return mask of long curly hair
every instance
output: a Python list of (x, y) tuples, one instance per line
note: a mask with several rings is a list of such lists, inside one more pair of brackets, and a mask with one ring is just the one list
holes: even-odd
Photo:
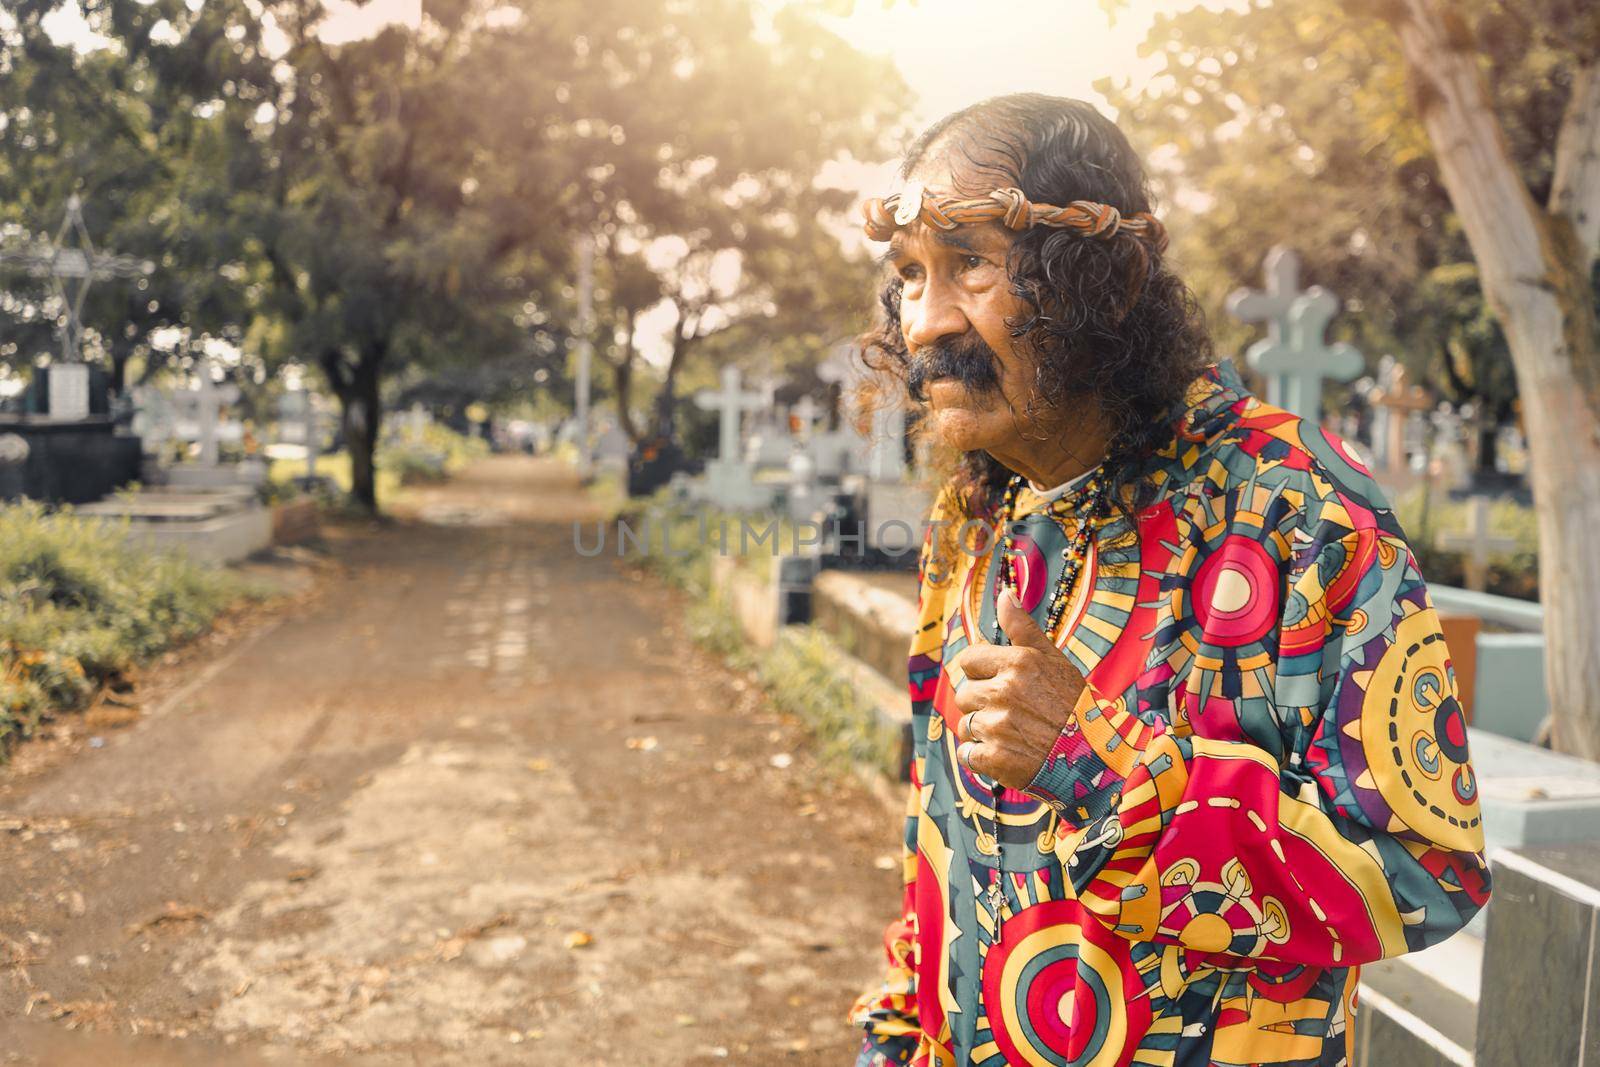
[[(1105, 241), (1042, 225), (1019, 232), (1008, 253), (1009, 288), (1027, 310), (1006, 323), (1013, 338), (1036, 359), (1032, 397), (1021, 419), (1091, 401), (1104, 413), (1113, 435), (1104, 471), (1120, 509), (1132, 507), (1146, 458), (1171, 440), (1188, 386), (1213, 362), (1212, 344), (1198, 303), (1152, 242), (1125, 232)], [(1152, 210), (1152, 198), (1142, 163), (1118, 127), (1085, 102), (1031, 93), (992, 98), (949, 115), (923, 133), (908, 149), (899, 170), (908, 180), (935, 145), (948, 155), (958, 192), (979, 197), (996, 188), (1016, 186), (1033, 202), (1065, 205), (1077, 199), (1110, 204), (1126, 215)], [(866, 366), (919, 401), (923, 375), (915, 372), (901, 331), (902, 280), (891, 276), (880, 292), (881, 319), (858, 343)], [(961, 454), (951, 484), (953, 504), (967, 517), (991, 517), (1013, 472), (983, 451)]]

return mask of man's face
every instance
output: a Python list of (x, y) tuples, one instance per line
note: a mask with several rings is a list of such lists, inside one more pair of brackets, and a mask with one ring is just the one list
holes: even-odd
[[(1006, 257), (1014, 236), (996, 221), (942, 232), (915, 221), (894, 234), (887, 257), (891, 268), (903, 282), (900, 315), (902, 334), (909, 355), (912, 387), (920, 386), (928, 405), (932, 429), (944, 443), (963, 451), (983, 450), (1001, 459), (1023, 447), (1023, 413), (1027, 411), (1035, 373), (1032, 360), (1014, 347), (1006, 319), (1023, 313), (1024, 305), (1009, 291)], [(914, 174), (932, 194), (953, 193), (949, 169), (941, 162)]]

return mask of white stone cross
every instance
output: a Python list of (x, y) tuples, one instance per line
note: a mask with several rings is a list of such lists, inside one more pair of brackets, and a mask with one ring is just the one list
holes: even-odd
[(871, 414), (871, 439), (869, 443), (868, 476), (873, 482), (898, 482), (903, 480), (906, 471), (905, 444), (906, 412), (902, 406), (879, 397)]
[(306, 464), (305, 485), (314, 485), (316, 477), (316, 465), (320, 449), (320, 422), (314, 394), (309, 388), (302, 389), (304, 396), (304, 431), (306, 454)]
[(1478, 593), (1486, 591), (1491, 554), (1513, 552), (1518, 546), (1513, 538), (1493, 536), (1489, 500), (1487, 496), (1477, 495), (1470, 499), (1468, 528), (1462, 532), (1441, 532), (1436, 539), (1437, 548), (1464, 552), (1465, 585)]
[[(81, 362), (82, 308), (93, 281), (135, 277), (152, 273), (156, 264), (127, 255), (100, 252), (95, 249), (83, 219), (80, 199), (74, 194), (69, 200), (63, 220), (53, 241), (11, 249), (0, 249), (0, 265), (15, 265), (33, 276), (49, 278), (58, 297), (66, 307), (67, 317), (63, 332), (61, 360), (68, 363)], [(77, 244), (65, 243), (75, 237)]]
[(704, 390), (696, 394), (695, 403), (704, 410), (717, 410), (719, 414), (719, 459), (727, 465), (739, 462), (741, 452), (739, 439), (742, 412), (746, 410), (760, 410), (768, 405), (765, 393), (742, 392), (740, 387), (741, 375), (738, 366), (728, 364), (723, 367), (720, 375), (721, 387), (718, 391)]
[(791, 414), (799, 420), (801, 437), (810, 438), (818, 421), (823, 417), (824, 413), (822, 409), (810, 394), (804, 394), (800, 399), (791, 409)]
[(1268, 336), (1247, 349), (1246, 359), (1250, 366), (1268, 378), (1268, 401), (1313, 421), (1320, 422), (1321, 380), (1327, 376), (1344, 382), (1357, 376), (1363, 367), (1359, 351), (1344, 343), (1326, 344), (1323, 333), (1341, 305), (1336, 296), (1319, 286), (1299, 291), (1300, 260), (1293, 250), (1279, 245), (1270, 251), (1264, 261), (1265, 287), (1261, 290), (1239, 289), (1227, 298), (1228, 311), (1243, 321), (1265, 323)]
[(210, 360), (201, 361), (199, 369), (199, 384), (196, 393), (196, 412), (202, 465), (215, 466), (219, 461), (217, 426), (218, 418), (223, 408), (239, 399), (239, 389), (232, 384), (220, 385), (213, 378)]

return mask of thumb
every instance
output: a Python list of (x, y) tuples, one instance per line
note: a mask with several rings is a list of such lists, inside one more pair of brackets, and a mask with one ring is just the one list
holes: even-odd
[(1024, 608), (1013, 589), (1005, 588), (996, 603), (996, 615), (1001, 627), (1012, 645), (1018, 647), (1028, 647), (1043, 651), (1056, 652), (1056, 648), (1034, 619)]

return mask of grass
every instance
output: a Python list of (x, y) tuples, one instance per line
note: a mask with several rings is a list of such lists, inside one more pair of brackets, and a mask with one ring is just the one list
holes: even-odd
[[(692, 536), (674, 536), (673, 545), (682, 555), (651, 552), (638, 558), (642, 568), (684, 591), (690, 599), (685, 621), (691, 640), (738, 670), (750, 671), (775, 706), (805, 723), (815, 740), (821, 761), (835, 766), (868, 765), (894, 777), (899, 771), (900, 736), (898, 729), (883, 724), (870, 698), (856, 689), (838, 670), (842, 649), (826, 634), (812, 625), (784, 627), (772, 649), (760, 649), (747, 640), (726, 593), (712, 585), (712, 560), (719, 550), (717, 543)], [(652, 523), (669, 522), (680, 535), (692, 527), (698, 513), (661, 494), (621, 516), (636, 528), (648, 517)], [(708, 521), (714, 530), (719, 519), (730, 521), (729, 554), (736, 556), (737, 573), (749, 575), (769, 563), (772, 551), (770, 539), (748, 554), (737, 553), (739, 516), (709, 512)], [(780, 546), (785, 549), (793, 545), (794, 526), (779, 520)], [(771, 517), (754, 517), (755, 529), (764, 530)]]
[[(1465, 581), (1464, 556), (1460, 551), (1436, 548), (1436, 540), (1441, 532), (1465, 532), (1471, 521), (1470, 503), (1448, 499), (1440, 492), (1429, 493), (1427, 485), (1419, 485), (1396, 498), (1392, 506), (1427, 581), (1435, 584), (1461, 586)], [(1490, 555), (1488, 592), (1532, 600), (1538, 600), (1538, 518), (1534, 510), (1507, 499), (1497, 499), (1490, 504), (1490, 526), (1495, 536), (1509, 538), (1516, 546), (1510, 551)]]
[[(350, 460), (347, 454), (341, 452), (318, 457), (315, 467), (317, 474), (334, 482), (342, 493), (348, 495), (352, 485)], [(271, 461), (267, 478), (272, 483), (286, 486), (292, 484), (294, 479), (306, 477), (308, 464), (305, 459), (279, 459)], [(376, 473), (377, 490), (379, 501), (392, 500), (400, 488), (400, 478), (397, 472), (379, 467)]]
[[(406, 484), (441, 481), (476, 459), (488, 454), (488, 444), (479, 438), (460, 434), (441, 424), (433, 423), (423, 428), (420, 439), (394, 435), (380, 446), (375, 455), (376, 492), (380, 505), (394, 501)], [(308, 461), (303, 459), (275, 459), (269, 464), (268, 481), (276, 490), (274, 496), (292, 496), (288, 489), (298, 479), (308, 475)], [(352, 488), (351, 462), (347, 452), (318, 456), (315, 466), (317, 474), (332, 481), (345, 497)]]
[(870, 698), (851, 685), (839, 672), (840, 646), (814, 626), (795, 626), (780, 634), (773, 648), (757, 661), (755, 670), (758, 680), (776, 705), (806, 723), (818, 743), (821, 760), (838, 765), (868, 765), (894, 778), (900, 774), (901, 729), (884, 722)]
[(48, 714), (84, 707), (100, 689), (165, 648), (203, 632), (222, 608), (251, 591), (232, 574), (191, 562), (179, 554), (150, 551), (127, 546), (120, 525), (77, 517), (69, 511), (50, 512), (34, 502), (0, 506), (0, 756), (15, 739), (29, 735)]

